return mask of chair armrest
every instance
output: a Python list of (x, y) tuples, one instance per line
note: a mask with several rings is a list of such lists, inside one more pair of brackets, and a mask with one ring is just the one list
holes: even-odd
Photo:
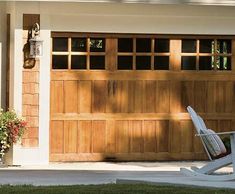
[(195, 134), (195, 136), (202, 136), (215, 135), (234, 135), (235, 133), (235, 131), (231, 131), (227, 132), (220, 132), (212, 134), (213, 133), (209, 134)]

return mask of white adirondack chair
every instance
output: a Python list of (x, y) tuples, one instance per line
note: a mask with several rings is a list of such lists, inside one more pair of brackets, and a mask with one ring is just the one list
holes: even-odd
[[(191, 167), (191, 169), (183, 168), (179, 169), (183, 174), (203, 180), (216, 181), (222, 181), (235, 180), (235, 131), (215, 133), (213, 130), (207, 128), (202, 118), (194, 111), (192, 107), (188, 106), (187, 108), (188, 112), (189, 113), (197, 132), (196, 136), (199, 136), (202, 142), (204, 148), (210, 160), (206, 165), (200, 168), (195, 167)], [(222, 141), (219, 136), (219, 135), (223, 135), (226, 134), (230, 135), (231, 151), (231, 153), (226, 155), (226, 149)], [(231, 164), (232, 164), (233, 168), (233, 172), (229, 174), (221, 174), (215, 173), (215, 171)]]

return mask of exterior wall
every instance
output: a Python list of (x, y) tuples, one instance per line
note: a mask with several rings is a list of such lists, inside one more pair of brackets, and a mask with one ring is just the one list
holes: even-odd
[(16, 2), (7, 4), (7, 11), (12, 14), (11, 25), (11, 40), (12, 44), (11, 51), (11, 82), (10, 93), (11, 91), (10, 101), (11, 107), (14, 107), (17, 112), (22, 113), (22, 81), (23, 59), (22, 51), (23, 47), (23, 14), (40, 14), (41, 28), (40, 36), (44, 40), (43, 47), (43, 55), (40, 60), (39, 94), (39, 141), (37, 147), (23, 147), (19, 145), (14, 146), (12, 154), (12, 164), (45, 164), (49, 162), (49, 128), (50, 70), (50, 37), (51, 31), (99, 32), (127, 33), (170, 34), (217, 34), (234, 35), (235, 29), (235, 13), (233, 7), (199, 6), (175, 5), (155, 5), (133, 4), (119, 4), (91, 3), (64, 3), (30, 2)]

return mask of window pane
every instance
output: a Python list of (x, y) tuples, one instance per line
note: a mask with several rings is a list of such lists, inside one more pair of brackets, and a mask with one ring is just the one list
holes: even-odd
[(226, 54), (227, 53), (231, 53), (231, 40), (218, 40), (217, 43), (217, 48), (216, 52), (218, 53), (222, 53)]
[(213, 53), (214, 47), (214, 41), (212, 40), (207, 39), (204, 39), (200, 40), (200, 45), (199, 52), (202, 53)]
[(118, 41), (118, 52), (133, 52), (133, 39), (131, 38), (119, 38)]
[(169, 52), (169, 39), (155, 39), (155, 52), (161, 53), (164, 52)]
[(189, 39), (185, 39), (183, 40), (182, 41), (182, 53), (195, 53), (196, 51), (196, 40)]
[(199, 59), (199, 70), (211, 70), (213, 67), (213, 61), (211, 56), (200, 56)]
[(71, 56), (71, 69), (86, 69), (86, 56), (84, 55), (85, 56), (78, 55), (75, 55)]
[(52, 68), (55, 69), (68, 69), (68, 56), (66, 55), (53, 55), (52, 58)]
[(90, 69), (105, 69), (105, 56), (90, 56)]
[(68, 51), (68, 38), (53, 38), (53, 51)]
[(90, 41), (90, 51), (93, 52), (105, 52), (105, 39), (103, 38), (91, 38)]
[(136, 59), (136, 69), (139, 70), (147, 70), (151, 69), (151, 57), (149, 56), (137, 56)]
[(231, 57), (217, 57), (216, 63), (217, 67), (217, 69), (222, 70), (231, 70)]
[(181, 69), (184, 70), (196, 70), (196, 57), (192, 56), (183, 56), (181, 60)]
[(155, 56), (154, 59), (154, 69), (157, 70), (169, 70), (169, 57), (167, 56)]
[(133, 65), (132, 67), (133, 61), (133, 57), (131, 56), (118, 56), (118, 69), (121, 70), (129, 70), (133, 69)]
[(85, 38), (72, 38), (72, 51), (85, 52), (87, 51), (87, 39)]
[(136, 41), (136, 52), (151, 52), (151, 39), (149, 38), (137, 38)]

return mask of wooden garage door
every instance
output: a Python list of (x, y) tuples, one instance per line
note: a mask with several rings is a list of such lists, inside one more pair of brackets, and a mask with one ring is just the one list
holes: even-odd
[[(211, 62), (210, 70), (200, 71), (201, 66), (199, 49), (195, 49), (197, 53), (191, 54), (195, 59), (195, 69), (188, 71), (180, 71), (186, 65), (184, 57), (190, 54), (182, 54), (183, 39), (157, 36), (88, 34), (70, 33), (52, 33), (52, 54), (51, 87), (50, 161), (68, 161), (143, 160), (178, 160), (205, 159), (205, 155), (200, 142), (194, 135), (194, 129), (185, 109), (187, 105), (191, 105), (204, 116), (209, 127), (219, 131), (221, 127), (229, 130), (234, 124), (234, 109), (232, 109), (233, 101), (234, 74), (230, 62), (226, 63), (226, 67), (215, 74), (215, 60)], [(227, 55), (223, 53), (220, 57), (227, 57), (227, 61), (235, 60), (229, 50)], [(206, 55), (202, 53), (202, 57), (208, 56), (212, 58), (220, 54), (211, 52)], [(197, 47), (199, 47), (198, 41), (195, 37)], [(192, 66), (191, 58), (188, 62)], [(216, 92), (222, 90), (223, 94)]]

